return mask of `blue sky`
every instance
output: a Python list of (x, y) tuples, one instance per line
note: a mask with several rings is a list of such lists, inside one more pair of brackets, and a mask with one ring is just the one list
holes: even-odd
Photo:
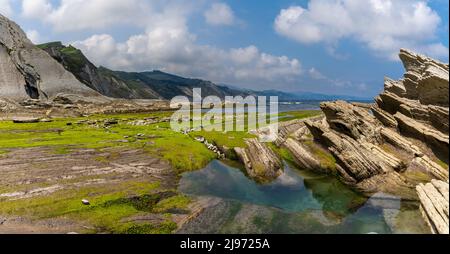
[(303, 91), (372, 97), (382, 90), (384, 76), (400, 79), (404, 71), (396, 55), (402, 46), (448, 62), (449, 29), (448, 22), (449, 1), (441, 0), (290, 0), (231, 0), (227, 1), (213, 0), (127, 0), (0, 0), (0, 12), (17, 22), (35, 43), (59, 40), (77, 46), (96, 64), (119, 70), (140, 71), (157, 69), (181, 75), (206, 79), (216, 82), (254, 89), (276, 89), (291, 92)]

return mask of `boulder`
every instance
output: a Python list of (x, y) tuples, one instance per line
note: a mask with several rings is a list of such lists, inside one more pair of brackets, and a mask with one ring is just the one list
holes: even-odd
[(267, 182), (271, 181), (275, 179), (281, 175), (283, 171), (283, 166), (282, 162), (278, 156), (264, 143), (259, 142), (258, 139), (248, 139), (245, 141), (248, 147), (244, 148), (235, 147), (235, 151), (239, 158), (245, 166), (246, 169), (249, 176), (260, 182)]
[(36, 123), (40, 122), (40, 119), (39, 118), (29, 117), (16, 117), (18, 118), (13, 118), (13, 123)]

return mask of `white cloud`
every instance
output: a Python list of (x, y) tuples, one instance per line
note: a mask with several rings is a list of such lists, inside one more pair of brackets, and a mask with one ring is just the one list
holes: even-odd
[(52, 7), (49, 1), (45, 0), (23, 0), (22, 3), (22, 15), (27, 18), (47, 19), (52, 10)]
[(310, 77), (316, 80), (325, 80), (328, 78), (319, 71), (314, 68), (312, 68), (308, 70), (308, 73)]
[(0, 0), (0, 14), (5, 15), (3, 16), (10, 17), (12, 14), (13, 16), (13, 10), (11, 5), (11, 1), (9, 0)]
[(435, 57), (448, 57), (448, 49), (440, 43), (432, 43), (436, 38), (437, 31), (441, 20), (438, 14), (429, 7), (426, 1), (418, 0), (368, 0), (364, 1), (348, 0), (310, 0), (306, 9), (299, 6), (294, 6), (281, 10), (275, 21), (275, 28), (278, 33), (301, 43), (309, 44), (322, 42), (332, 46), (342, 39), (350, 38), (363, 43), (367, 47), (378, 55), (393, 59), (397, 59), (398, 50), (403, 47), (410, 48)]
[(179, 16), (173, 17), (166, 16), (147, 29), (145, 33), (132, 36), (124, 42), (118, 42), (109, 34), (95, 35), (83, 41), (79, 41), (73, 44), (79, 48), (97, 64), (116, 69), (142, 71), (156, 69), (188, 76), (199, 77), (218, 82), (237, 82), (252, 85), (256, 87), (267, 84), (272, 84), (276, 81), (288, 81), (301, 74), (301, 65), (298, 59), (291, 59), (285, 56), (276, 56), (262, 52), (255, 46), (225, 50), (213, 46), (197, 44), (195, 35), (190, 33), (183, 18)]
[(126, 1), (120, 0), (61, 0), (58, 5), (54, 6), (50, 0), (22, 0), (22, 15), (27, 18), (34, 18), (50, 24), (58, 31), (70, 31), (88, 29), (104, 28), (116, 24), (129, 24), (138, 25), (144, 23), (150, 16), (152, 5), (161, 1), (130, 0)]
[(211, 25), (232, 25), (236, 23), (236, 19), (233, 11), (227, 4), (223, 3), (213, 3), (209, 9), (204, 12), (204, 15), (207, 23)]
[(30, 30), (26, 31), (26, 34), (29, 39), (35, 44), (38, 44), (42, 42), (42, 40), (40, 34), (37, 30)]
[[(182, 75), (202, 78), (218, 82), (226, 82), (244, 84), (258, 88), (265, 85), (269, 87), (279, 82), (292, 81), (302, 73), (300, 61), (283, 56), (277, 56), (262, 52), (255, 46), (251, 45), (233, 49), (222, 49), (214, 46), (199, 44), (196, 40), (196, 35), (191, 33), (187, 25), (189, 17), (196, 15), (207, 6), (215, 18), (209, 20), (211, 24), (222, 25), (235, 24), (236, 20), (232, 11), (227, 5), (219, 3), (199, 7), (190, 1), (180, 0), (62, 0), (58, 2), (47, 0), (22, 0), (22, 16), (37, 19), (52, 27), (58, 32), (77, 31), (87, 32), (95, 34), (84, 40), (73, 42), (74, 46), (79, 48), (96, 64), (115, 69), (134, 71), (141, 71), (157, 69)], [(128, 38), (118, 40), (111, 34), (104, 32), (110, 27), (127, 25), (135, 30), (143, 30)], [(37, 35), (30, 33), (30, 38)]]

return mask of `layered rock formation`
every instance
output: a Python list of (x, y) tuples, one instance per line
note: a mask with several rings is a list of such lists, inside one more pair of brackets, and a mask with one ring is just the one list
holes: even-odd
[(242, 148), (236, 147), (235, 151), (241, 161), (244, 165), (250, 177), (260, 182), (267, 182), (275, 179), (281, 175), (283, 171), (283, 165), (280, 159), (265, 143), (261, 143), (258, 139), (246, 139), (247, 148)]
[(400, 55), (406, 70), (404, 79), (397, 81), (386, 78), (384, 92), (376, 98), (376, 103), (370, 108), (342, 101), (322, 103), (321, 108), (325, 115), (325, 120), (306, 121), (306, 128), (300, 128), (287, 139), (277, 143), (290, 150), (297, 163), (302, 167), (324, 172), (321, 163), (323, 155), (304, 145), (312, 142), (326, 148), (326, 153), (334, 157), (336, 162), (335, 172), (325, 170), (325, 172), (336, 174), (346, 183), (369, 195), (378, 192), (384, 192), (394, 194), (406, 199), (418, 199), (414, 189), (418, 183), (430, 181), (431, 179), (448, 180), (449, 114), (448, 98), (449, 76), (449, 66), (427, 57), (415, 54), (406, 50), (401, 50)]
[(33, 99), (50, 100), (60, 94), (75, 95), (79, 97), (90, 97), (99, 100), (107, 100), (98, 93), (80, 82), (60, 64), (51, 57), (44, 51), (34, 46), (19, 26), (0, 14), (0, 96), (6, 98), (17, 100)]
[(431, 183), (425, 184), (421, 184), (416, 187), (418, 195), (419, 196), (421, 205), (420, 208), (424, 218), (433, 233), (438, 234), (449, 234), (449, 186), (448, 182), (433, 180), (432, 179)]

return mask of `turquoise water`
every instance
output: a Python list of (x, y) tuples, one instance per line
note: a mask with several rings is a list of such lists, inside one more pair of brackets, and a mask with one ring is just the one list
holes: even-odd
[(214, 161), (202, 170), (185, 174), (180, 183), (180, 190), (187, 195), (216, 197), (223, 201), (214, 207), (187, 226), (184, 232), (191, 233), (365, 233), (377, 233), (381, 234), (400, 233), (427, 233), (426, 228), (419, 214), (417, 203), (405, 203), (395, 197), (380, 194), (368, 199), (354, 192), (334, 178), (296, 169), (286, 164), (284, 174), (270, 184), (261, 185), (250, 179), (239, 169), (228, 166), (219, 161)]

